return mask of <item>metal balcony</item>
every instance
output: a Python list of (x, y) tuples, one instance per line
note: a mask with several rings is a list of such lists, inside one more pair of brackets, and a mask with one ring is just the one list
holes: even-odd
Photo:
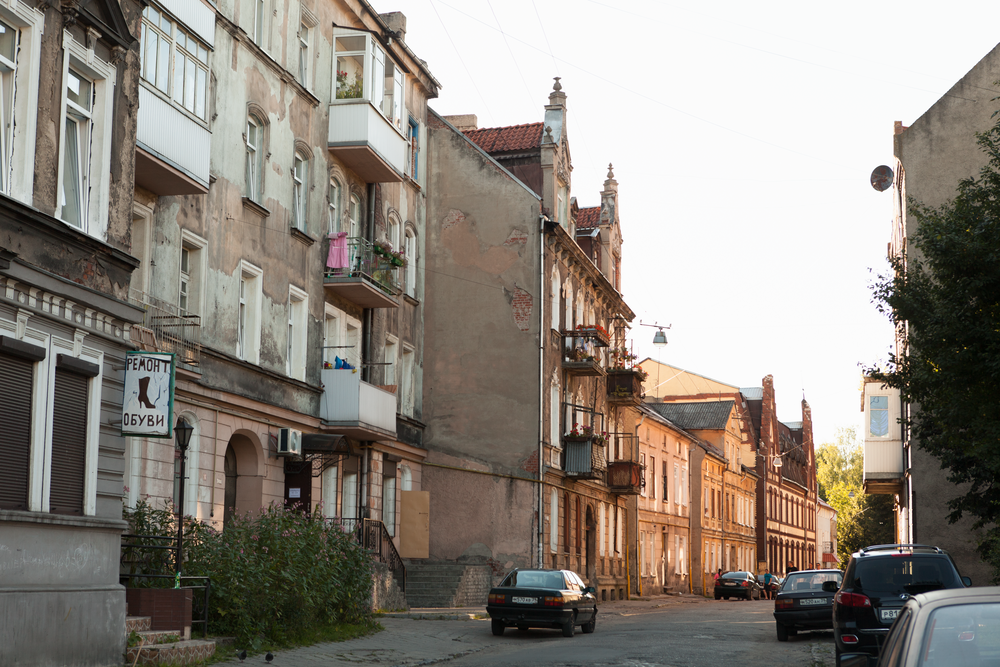
[(641, 379), (640, 372), (634, 369), (607, 369), (607, 398), (609, 403), (620, 405), (638, 405), (643, 400), (643, 383)]
[(608, 463), (606, 484), (612, 492), (621, 495), (638, 495), (646, 484), (645, 475), (645, 467), (639, 463), (638, 441), (635, 434), (623, 433), (610, 433), (607, 440), (607, 455)]
[(200, 317), (183, 310), (174, 304), (159, 299), (138, 290), (132, 289), (129, 296), (130, 303), (142, 307), (145, 312), (142, 323), (132, 325), (130, 333), (131, 342), (138, 349), (142, 350), (176, 354), (178, 363), (197, 367), (200, 363)]
[(408, 146), (407, 141), (382, 113), (365, 98), (340, 100), (329, 106), (328, 150), (340, 159), (364, 181), (369, 183), (402, 182), (405, 169)]
[[(382, 252), (372, 242), (360, 237), (346, 238), (346, 258), (340, 258), (345, 266), (326, 267), (324, 277), (324, 286), (327, 291), (339, 295), (364, 308), (399, 308), (398, 297), (401, 291), (400, 273), (404, 267), (398, 265), (397, 260), (378, 253)], [(338, 263), (338, 260), (332, 259), (328, 253), (327, 263)]]
[(356, 369), (323, 369), (320, 373), (324, 391), (321, 397), (320, 417), (325, 428), (358, 440), (367, 441), (396, 437), (396, 394), (361, 380), (361, 372)]
[(607, 345), (607, 337), (596, 330), (589, 330), (564, 331), (562, 367), (569, 375), (586, 376), (605, 376), (604, 361), (604, 349)]

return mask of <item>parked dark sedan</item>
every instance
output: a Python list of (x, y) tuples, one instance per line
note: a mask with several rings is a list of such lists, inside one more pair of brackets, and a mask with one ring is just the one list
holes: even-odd
[(593, 633), (596, 627), (597, 601), (595, 588), (586, 586), (577, 574), (569, 570), (521, 569), (510, 572), (498, 587), (491, 589), (488, 598), (487, 610), (492, 620), (492, 631), (494, 635), (502, 635), (506, 627), (516, 627), (520, 630), (536, 627), (561, 629), (563, 636), (572, 637), (578, 625), (584, 633)]
[(723, 574), (716, 583), (714, 589), (714, 596), (716, 600), (733, 597), (749, 600), (755, 599), (760, 600), (762, 588), (754, 575), (748, 572), (736, 571)]
[(833, 592), (823, 591), (823, 583), (832, 581), (839, 590), (844, 575), (838, 570), (805, 570), (789, 574), (776, 596), (773, 615), (776, 622), (777, 640), (783, 642), (801, 630), (832, 629), (832, 618)]

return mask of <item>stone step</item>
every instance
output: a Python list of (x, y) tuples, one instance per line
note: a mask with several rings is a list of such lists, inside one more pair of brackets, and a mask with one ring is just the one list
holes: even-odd
[(161, 630), (157, 631), (148, 630), (138, 632), (140, 640), (139, 646), (146, 646), (159, 644), (174, 643), (184, 640), (182, 631), (165, 631)]
[(129, 647), (126, 652), (126, 664), (139, 666), (178, 665), (192, 665), (208, 659), (215, 653), (216, 643), (210, 640), (188, 640), (162, 644), (157, 644)]
[(151, 630), (151, 617), (145, 616), (126, 616), (125, 629), (126, 635), (134, 631), (139, 632)]

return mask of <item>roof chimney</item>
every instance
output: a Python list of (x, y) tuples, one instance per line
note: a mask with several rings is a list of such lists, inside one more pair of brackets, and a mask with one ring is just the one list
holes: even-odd
[(476, 114), (464, 114), (462, 115), (457, 115), (443, 116), (444, 119), (451, 124), (458, 130), (462, 132), (472, 131), (478, 129), (478, 120)]
[(403, 13), (398, 11), (389, 13), (379, 14), (380, 18), (386, 23), (389, 29), (395, 33), (394, 39), (401, 41), (405, 41), (406, 25), (406, 18)]

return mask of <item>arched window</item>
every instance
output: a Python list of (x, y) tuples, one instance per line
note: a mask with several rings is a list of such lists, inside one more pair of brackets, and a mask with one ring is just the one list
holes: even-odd
[(401, 248), (400, 227), (401, 227), (399, 220), (396, 214), (393, 212), (388, 215), (387, 239), (394, 251), (399, 251)]
[(264, 148), (264, 122), (254, 114), (249, 114), (247, 120), (245, 137), (246, 159), (246, 189), (245, 196), (254, 202), (261, 203), (263, 196), (263, 165), (262, 167)]
[(296, 151), (293, 158), (292, 179), (293, 183), (292, 210), (292, 226), (301, 231), (306, 231), (306, 192), (307, 188), (306, 184), (308, 159), (301, 153)]
[(416, 235), (414, 230), (408, 227), (405, 233), (405, 240), (404, 255), (406, 260), (405, 277), (406, 294), (416, 299), (417, 265), (418, 259), (417, 250)]
[(409, 466), (403, 465), (401, 468), (401, 478), (400, 485), (401, 491), (412, 491), (412, 472)]
[(582, 289), (577, 293), (576, 308), (576, 317), (574, 323), (576, 325), (583, 325), (584, 309), (584, 302), (583, 291)]
[(567, 279), (564, 287), (565, 309), (565, 315), (563, 324), (565, 329), (569, 330), (573, 328), (573, 288), (569, 279)]
[(350, 200), (348, 215), (349, 221), (348, 237), (355, 238), (360, 236), (361, 215), (362, 211), (360, 198), (356, 195), (352, 193)]

